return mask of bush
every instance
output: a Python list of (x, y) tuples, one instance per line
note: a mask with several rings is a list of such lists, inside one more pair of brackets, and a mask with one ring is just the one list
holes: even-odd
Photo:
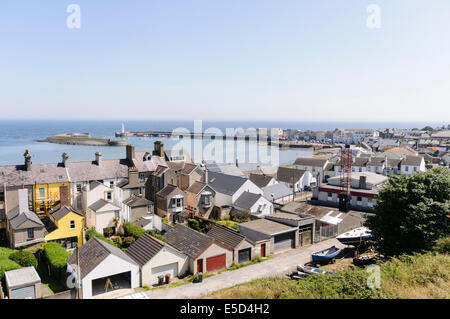
[(96, 232), (95, 228), (90, 228), (92, 229), (87, 230), (85, 236), (87, 241), (91, 239), (93, 237), (99, 238), (101, 240), (107, 243), (117, 247), (117, 244), (110, 240), (106, 238), (102, 235), (100, 233)]
[(14, 250), (8, 248), (2, 247), (0, 247), (0, 281), (2, 280), (6, 271), (17, 269), (21, 268), (21, 266), (17, 263), (9, 258), (9, 256), (15, 252)]
[(122, 246), (123, 248), (127, 248), (132, 244), (135, 242), (135, 238), (132, 236), (128, 236), (123, 239), (123, 243)]
[(240, 223), (246, 222), (250, 220), (250, 213), (243, 211), (232, 211), (230, 214), (230, 219), (235, 222)]
[(434, 247), (434, 251), (438, 252), (439, 253), (446, 254), (450, 253), (450, 235), (449, 237), (445, 237), (438, 240), (437, 241), (435, 246)]
[(9, 259), (15, 262), (21, 266), (24, 267), (29, 267), (31, 266), (37, 268), (38, 262), (34, 254), (28, 251), (23, 250), (19, 250), (12, 253), (9, 257)]
[(123, 243), (122, 238), (119, 236), (115, 237), (112, 240), (114, 244), (118, 247), (121, 247)]
[(146, 233), (164, 242), (167, 242), (165, 238), (160, 234), (157, 233), (153, 230), (147, 230)]
[(109, 227), (108, 227), (104, 229), (103, 232), (104, 236), (108, 237), (108, 238), (112, 236), (114, 233), (114, 232), (113, 228)]
[(50, 275), (61, 278), (65, 277), (67, 263), (67, 259), (71, 254), (65, 250), (62, 246), (55, 242), (46, 242), (40, 249), (40, 255), (43, 261), (49, 266), (50, 270)]
[(141, 227), (138, 226), (133, 223), (129, 222), (125, 222), (124, 224), (123, 222), (124, 235), (127, 237), (131, 236), (137, 239), (145, 233), (145, 230)]

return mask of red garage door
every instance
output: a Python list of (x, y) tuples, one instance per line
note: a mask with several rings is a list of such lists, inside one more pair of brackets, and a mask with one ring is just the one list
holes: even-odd
[(226, 267), (226, 254), (216, 256), (207, 258), (206, 261), (206, 266), (207, 272), (211, 272), (216, 271), (222, 269)]

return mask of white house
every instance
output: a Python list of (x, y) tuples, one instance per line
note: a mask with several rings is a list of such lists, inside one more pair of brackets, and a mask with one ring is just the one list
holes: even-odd
[(400, 166), (400, 173), (403, 174), (411, 175), (415, 172), (420, 171), (426, 171), (424, 158), (421, 156), (410, 156), (408, 155), (401, 161)]
[(148, 234), (144, 234), (124, 252), (140, 265), (140, 281), (141, 285), (150, 287), (158, 283), (158, 277), (168, 275), (172, 278), (185, 275), (189, 270), (188, 256), (183, 253), (172, 246), (153, 237)]
[(303, 190), (306, 186), (310, 186), (316, 182), (316, 180), (313, 176), (310, 171), (306, 170), (302, 170), (280, 166), (277, 171), (276, 180), (281, 183), (292, 189), (296, 192)]
[(239, 210), (246, 211), (250, 213), (259, 217), (265, 216), (273, 213), (273, 203), (271, 202), (262, 195), (249, 192), (243, 192), (239, 198), (234, 202), (233, 207)]
[(96, 296), (112, 290), (136, 288), (139, 287), (139, 266), (133, 259), (120, 249), (109, 244), (95, 237), (93, 237), (79, 249), (79, 266), (78, 268), (77, 254), (72, 254), (67, 261), (67, 270), (73, 277), (78, 278), (78, 273), (81, 284), (81, 294), (83, 299), (91, 299)]

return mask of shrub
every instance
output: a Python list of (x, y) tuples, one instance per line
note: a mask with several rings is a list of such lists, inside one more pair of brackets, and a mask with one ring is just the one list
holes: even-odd
[(108, 238), (112, 236), (114, 233), (114, 231), (112, 227), (108, 227), (104, 229), (103, 232), (104, 236), (108, 237)]
[(112, 240), (117, 247), (121, 247), (123, 243), (122, 238), (119, 236), (115, 237)]
[(8, 248), (2, 247), (0, 247), (0, 281), (2, 280), (6, 271), (17, 269), (21, 268), (21, 266), (17, 263), (9, 258), (9, 256), (15, 252), (14, 250)]
[(152, 236), (164, 242), (167, 242), (165, 238), (160, 234), (157, 233), (153, 230), (148, 230), (145, 232)]
[(121, 245), (125, 248), (129, 248), (128, 247), (135, 242), (135, 238), (132, 236), (128, 236), (123, 239), (123, 244)]
[(100, 233), (96, 232), (95, 228), (90, 228), (92, 229), (87, 230), (85, 236), (87, 241), (91, 239), (93, 237), (100, 238), (98, 239), (102, 240), (107, 243), (117, 247), (117, 244), (110, 240), (106, 238), (102, 235)]
[(230, 218), (231, 220), (236, 222), (241, 223), (249, 221), (250, 217), (250, 215), (248, 212), (242, 211), (232, 211), (230, 214)]
[(62, 246), (55, 242), (46, 242), (40, 249), (40, 255), (42, 259), (49, 267), (50, 273), (61, 278), (65, 275), (66, 267), (68, 258), (71, 254), (65, 250)]
[(197, 231), (200, 231), (200, 225), (198, 220), (196, 219), (188, 219), (188, 226), (193, 229)]
[(24, 267), (29, 267), (31, 266), (36, 268), (38, 264), (38, 262), (34, 254), (28, 251), (23, 250), (19, 250), (12, 253), (9, 257), (9, 259), (15, 262), (21, 266)]
[(444, 254), (446, 254), (450, 253), (450, 235), (449, 237), (445, 237), (438, 240), (437, 241), (435, 246), (434, 247), (434, 251)]
[(133, 223), (129, 222), (125, 222), (124, 224), (123, 222), (124, 235), (128, 237), (131, 236), (137, 239), (145, 233), (145, 230), (141, 227), (138, 226)]

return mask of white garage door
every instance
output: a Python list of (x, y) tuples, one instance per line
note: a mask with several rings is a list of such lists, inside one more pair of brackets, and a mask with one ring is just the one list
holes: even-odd
[(178, 276), (178, 263), (171, 263), (173, 264), (169, 264), (152, 268), (151, 272), (152, 272), (153, 283), (158, 281), (158, 276), (162, 275), (164, 276), (168, 273), (170, 274), (171, 278)]

